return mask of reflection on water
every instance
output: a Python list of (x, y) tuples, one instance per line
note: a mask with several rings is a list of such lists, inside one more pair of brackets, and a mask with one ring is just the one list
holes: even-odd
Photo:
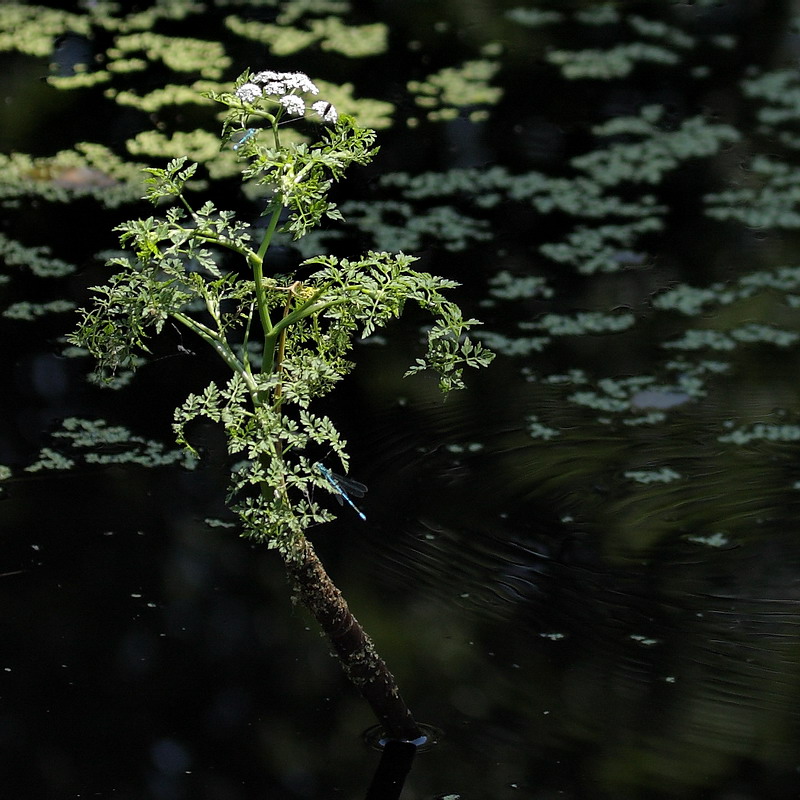
[[(404, 798), (792, 798), (800, 785), (800, 547), (795, 529), (800, 495), (797, 353), (800, 342), (797, 7), (702, 0), (692, 3), (437, 4), (380, 4), (351, 21), (343, 4), (324, 13), (370, 28), (369, 60), (329, 60), (348, 40), (301, 3), (281, 5), (280, 42), (312, 42), (280, 62), (359, 87), (342, 95), (385, 127), (377, 169), (341, 205), (358, 243), (418, 252), (422, 267), (463, 282), (459, 300), (485, 321), (484, 340), (501, 354), (486, 374), (471, 376), (468, 392), (443, 402), (425, 379), (399, 381), (420, 336), (413, 318), (355, 353), (360, 368), (333, 400), (353, 449), (353, 474), (368, 483), (364, 523), (350, 516), (310, 534), (326, 564), (394, 672), (417, 717), (444, 730), (442, 742), (415, 760)], [(10, 150), (32, 141), (38, 155), (6, 158), (0, 198), (21, 242), (0, 238), (8, 274), (3, 359), (15, 393), (4, 397), (3, 461), (21, 466), (3, 495), (7, 537), (0, 580), (9, 628), (0, 741), (39, 796), (351, 798), (364, 795), (377, 759), (357, 738), (373, 722), (302, 614), (289, 603), (284, 578), (273, 558), (204, 519), (222, 517), (224, 455), (208, 432), (209, 459), (194, 473), (170, 466), (67, 470), (41, 447), (68, 443), (42, 435), (70, 416), (104, 417), (135, 432), (151, 466), (172, 456), (152, 442), (168, 439), (172, 407), (208, 380), (202, 348), (169, 340), (124, 393), (101, 394), (83, 384), (83, 364), (51, 354), (68, 324), (53, 297), (105, 279), (99, 266), (66, 286), (63, 279), (112, 243), (105, 233), (95, 242), (87, 218), (109, 229), (127, 216), (142, 187), (129, 153), (147, 150), (137, 133), (186, 123), (171, 93), (135, 84), (136, 62), (109, 46), (89, 75), (101, 83), (91, 103), (118, 110), (112, 134), (129, 143), (113, 152), (93, 145), (59, 153), (83, 117), (70, 113), (68, 126), (53, 124), (54, 104), (19, 88), (7, 72)], [(208, 7), (205, 13), (231, 59), (264, 57), (264, 44), (238, 53), (257, 31)], [(213, 176), (229, 175), (231, 153), (197, 146), (197, 156)], [(301, 247), (346, 247), (332, 228)], [(165, 85), (185, 84), (187, 76), (164, 63)], [(46, 462), (66, 470), (53, 476), (21, 467)], [(98, 139), (94, 114), (74, 140)], [(36, 240), (60, 219), (70, 234)], [(286, 240), (283, 269), (299, 255)]]

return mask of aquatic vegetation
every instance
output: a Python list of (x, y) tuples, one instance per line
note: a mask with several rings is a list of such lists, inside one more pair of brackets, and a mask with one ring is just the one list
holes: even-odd
[(706, 208), (705, 212), (708, 217), (722, 221), (737, 221), (749, 227), (795, 229), (800, 227), (800, 169), (795, 165), (763, 155), (755, 155), (748, 165), (752, 185), (708, 193), (703, 198)]
[(68, 30), (80, 35), (89, 35), (91, 28), (91, 18), (85, 14), (75, 13), (22, 3), (9, 2), (0, 5), (0, 51), (17, 51), (31, 56), (48, 57), (52, 52), (54, 39)]
[(213, 103), (202, 93), (213, 91), (223, 91), (224, 85), (218, 82), (199, 80), (189, 84), (169, 84), (142, 95), (137, 94), (134, 90), (121, 90), (109, 89), (106, 95), (119, 105), (132, 107), (149, 113), (153, 113), (165, 108), (187, 105), (192, 105), (212, 107)]
[(548, 441), (560, 435), (560, 431), (541, 422), (536, 415), (530, 415), (525, 418), (524, 422), (526, 431), (531, 438)]
[(795, 442), (800, 441), (800, 425), (792, 424), (786, 424), (756, 423), (752, 425), (740, 427), (734, 427), (733, 423), (728, 422), (725, 427), (733, 429), (728, 433), (718, 436), (718, 442), (740, 445), (746, 445), (752, 442)]
[(489, 85), (501, 66), (497, 63), (486, 59), (465, 62), (458, 67), (447, 67), (421, 81), (410, 81), (407, 85), (408, 91), (414, 96), (416, 104), (421, 108), (426, 110), (427, 119), (433, 121), (452, 119), (467, 111), (468, 118), (474, 122), (485, 120), (488, 116), (487, 106), (495, 105), (502, 97), (504, 91), (499, 87)]
[(51, 433), (55, 440), (68, 447), (73, 458), (67, 458), (50, 448), (42, 448), (38, 460), (25, 469), (30, 472), (48, 469), (70, 469), (75, 466), (78, 456), (84, 464), (134, 464), (145, 467), (152, 467), (178, 464), (186, 469), (194, 469), (198, 459), (183, 448), (168, 447), (162, 442), (145, 438), (131, 432), (128, 428), (118, 425), (109, 425), (105, 420), (71, 417), (63, 420), (60, 429)]
[(629, 313), (605, 314), (598, 312), (579, 312), (575, 314), (566, 315), (550, 313), (544, 314), (534, 321), (520, 324), (523, 330), (534, 329), (540, 329), (545, 331), (551, 336), (579, 336), (587, 334), (612, 333), (627, 330), (635, 324), (635, 316)]
[(686, 539), (691, 542), (704, 545), (708, 547), (715, 548), (725, 547), (730, 544), (730, 540), (724, 532), (718, 531), (708, 536), (701, 536), (687, 535)]
[[(67, 76), (48, 76), (47, 81), (51, 86), (60, 90), (71, 90), (88, 88), (111, 82), (113, 76), (111, 70), (106, 70), (86, 71), (76, 70), (75, 74)], [(144, 68), (143, 62), (137, 62), (136, 72)]]
[(673, 349), (690, 351), (707, 349), (719, 351), (733, 351), (739, 343), (768, 343), (780, 347), (788, 347), (796, 343), (800, 337), (800, 333), (782, 330), (769, 325), (752, 323), (725, 332), (708, 329), (689, 329), (679, 338), (665, 342), (661, 345), (666, 349)]
[(247, 20), (232, 16), (225, 20), (226, 26), (234, 33), (240, 36), (266, 45), (272, 55), (281, 57), (291, 55), (318, 44), (322, 50), (336, 52), (351, 58), (357, 58), (378, 55), (386, 51), (388, 30), (384, 24), (352, 25), (345, 24), (338, 16), (329, 16), (322, 19), (311, 19), (306, 22), (307, 28), (290, 27), (285, 20), (276, 24)]
[(760, 123), (759, 132), (763, 135), (779, 141), (784, 145), (795, 148), (800, 147), (800, 139), (794, 129), (800, 116), (800, 79), (794, 69), (783, 69), (757, 74), (742, 81), (742, 89), (744, 96), (760, 102), (756, 107), (756, 116)]
[(492, 239), (490, 227), (487, 221), (474, 218), (462, 213), (450, 206), (435, 206), (424, 210), (407, 203), (387, 200), (378, 202), (348, 201), (342, 204), (342, 212), (349, 223), (355, 225), (359, 231), (371, 234), (374, 246), (379, 249), (396, 248), (405, 251), (417, 251), (431, 241), (435, 241), (445, 249), (456, 252), (464, 250), (474, 242)]
[[(0, 233), (0, 256), (8, 267), (14, 266), (28, 268), (34, 275), (44, 278), (64, 277), (75, 272), (76, 266), (62, 259), (53, 257), (52, 250), (49, 246), (40, 246), (28, 247)], [(0, 284), (10, 280), (9, 276), (0, 275)]]
[(141, 62), (143, 68), (154, 62), (161, 61), (168, 68), (179, 73), (196, 73), (207, 79), (219, 79), (232, 62), (231, 58), (226, 54), (222, 43), (189, 38), (169, 36), (147, 31), (116, 36), (112, 47), (108, 48), (109, 70), (113, 70), (113, 63), (118, 60), (130, 63), (131, 55), (141, 52), (146, 56)]
[(506, 11), (504, 15), (509, 20), (526, 27), (536, 28), (545, 26), (560, 22), (565, 18), (563, 13), (555, 11), (524, 7), (516, 7)]
[[(143, 131), (127, 141), (126, 146), (131, 155), (139, 157), (144, 156), (156, 157), (160, 156), (175, 157), (186, 155), (195, 161), (202, 162), (218, 159), (219, 151), (219, 139), (210, 133), (202, 130), (184, 132), (176, 132), (171, 135), (164, 134), (158, 131)], [(235, 163), (232, 157), (230, 162)]]
[(76, 463), (74, 459), (69, 458), (60, 452), (48, 447), (44, 447), (39, 450), (38, 458), (24, 468), (27, 473), (34, 473), (49, 470), (60, 470), (67, 471), (73, 469)]
[(640, 235), (660, 231), (664, 228), (663, 221), (658, 217), (648, 217), (625, 224), (617, 225), (602, 225), (594, 227), (579, 226), (567, 235), (566, 241), (542, 244), (539, 248), (540, 252), (555, 262), (570, 265), (576, 268), (578, 272), (588, 275), (605, 272), (616, 272), (623, 268), (643, 266), (647, 259), (647, 254), (629, 249), (636, 245)]
[[(455, 197), (462, 203), (471, 200), (475, 209), (469, 217), (463, 212), (453, 220), (462, 248), (472, 241), (481, 241), (486, 228), (479, 215), (502, 203), (519, 202), (530, 204), (541, 214), (560, 212), (589, 219), (605, 219), (616, 216), (631, 219), (626, 223), (607, 223), (593, 228), (582, 224), (568, 234), (565, 241), (539, 245), (539, 251), (554, 261), (571, 265), (582, 273), (613, 272), (642, 265), (648, 257), (645, 253), (634, 250), (640, 236), (663, 229), (662, 215), (667, 210), (650, 195), (643, 195), (634, 202), (627, 201), (618, 196), (607, 194), (601, 182), (582, 177), (573, 179), (553, 178), (538, 172), (513, 175), (501, 167), (491, 167), (484, 170), (473, 168), (456, 168), (443, 173), (423, 173), (413, 176), (403, 173), (392, 173), (382, 178), (381, 183), (385, 186), (400, 189), (403, 197), (416, 201), (438, 197)], [(409, 205), (404, 214), (409, 216)]]
[[(681, 51), (691, 50), (697, 43), (695, 38), (679, 28), (661, 21), (634, 14), (623, 14), (611, 4), (600, 4), (594, 7), (576, 11), (572, 16), (575, 22), (585, 26), (598, 27), (609, 25), (628, 27), (628, 34), (637, 37), (635, 41), (619, 43), (606, 49), (590, 48), (579, 50), (552, 49), (545, 54), (547, 61), (559, 67), (564, 78), (568, 80), (584, 79), (591, 80), (607, 80), (627, 77), (641, 62), (673, 66), (681, 61)], [(511, 18), (523, 24), (528, 24), (524, 15), (517, 12)]]
[(576, 10), (573, 16), (574, 20), (582, 25), (594, 27), (617, 24), (624, 18), (614, 3), (606, 2), (600, 3)]
[(55, 300), (50, 302), (40, 303), (34, 303), (27, 301), (21, 301), (10, 305), (2, 312), (2, 316), (11, 319), (26, 321), (32, 321), (40, 317), (55, 313), (63, 313), (74, 310), (76, 306), (75, 303), (69, 300)]
[(618, 45), (607, 50), (589, 49), (579, 51), (551, 50), (546, 57), (549, 62), (560, 67), (563, 76), (569, 80), (584, 79), (604, 80), (626, 77), (638, 63), (649, 62), (664, 65), (675, 65), (681, 60), (678, 54), (661, 46), (639, 42)]
[(757, 296), (765, 291), (771, 291), (783, 296), (784, 300), (791, 308), (795, 295), (789, 293), (800, 291), (800, 267), (781, 267), (771, 271), (758, 271), (746, 274), (733, 282), (718, 282), (705, 287), (696, 287), (685, 284), (676, 285), (654, 297), (652, 301), (653, 307), (662, 310), (674, 310), (688, 316), (697, 316), (708, 312), (712, 309), (725, 306)]
[(662, 483), (668, 483), (681, 478), (681, 475), (669, 467), (664, 467), (657, 470), (629, 470), (624, 473), (625, 477), (641, 484)]
[(141, 194), (141, 164), (125, 161), (106, 147), (95, 143), (84, 142), (75, 145), (75, 149), (58, 152), (52, 157), (33, 158), (23, 153), (0, 154), (0, 200), (36, 197), (55, 203), (68, 203), (80, 198), (92, 198), (111, 208), (138, 200)]
[(598, 149), (572, 159), (573, 166), (585, 172), (602, 186), (614, 186), (624, 181), (659, 184), (666, 173), (674, 170), (685, 160), (710, 156), (718, 153), (723, 146), (739, 141), (740, 133), (730, 125), (709, 123), (699, 115), (683, 120), (675, 130), (663, 130), (656, 125), (663, 112), (661, 107), (648, 106), (643, 108), (640, 116), (630, 120), (620, 118), (592, 129), (597, 136), (616, 136), (623, 132), (647, 137), (640, 142), (617, 142), (604, 149)]
[(545, 278), (537, 275), (515, 275), (507, 270), (502, 270), (489, 279), (489, 295), (493, 298), (501, 300), (514, 300), (539, 297), (547, 299), (554, 297), (554, 290), (548, 284)]
[(341, 111), (357, 118), (367, 127), (377, 130), (383, 130), (392, 126), (395, 106), (392, 102), (376, 98), (358, 96), (354, 84), (347, 82), (336, 84), (323, 80), (315, 80), (321, 91), (335, 107)]
[(533, 353), (542, 352), (552, 341), (550, 337), (546, 336), (535, 337), (515, 335), (511, 336), (490, 330), (483, 330), (475, 335), (492, 351), (509, 357), (529, 356)]

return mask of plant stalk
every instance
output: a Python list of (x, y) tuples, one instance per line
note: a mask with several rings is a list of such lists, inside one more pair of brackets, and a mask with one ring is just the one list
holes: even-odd
[(411, 741), (421, 738), (423, 734), (401, 696), (394, 677), (376, 651), (372, 641), (350, 610), (340, 591), (331, 580), (308, 540), (303, 539), (297, 550), (286, 561), (287, 570), (296, 596), (308, 609), (317, 621), (328, 639), (349, 680), (355, 685), (371, 707), (389, 738)]

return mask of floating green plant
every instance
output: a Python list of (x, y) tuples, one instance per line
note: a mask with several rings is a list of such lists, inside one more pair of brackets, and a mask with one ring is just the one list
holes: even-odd
[(705, 214), (713, 219), (725, 221), (733, 220), (755, 228), (795, 229), (800, 227), (800, 169), (794, 164), (757, 154), (749, 163), (750, 185), (735, 189), (728, 189), (718, 192), (708, 193), (703, 199), (706, 206)]
[(168, 84), (163, 87), (151, 91), (144, 95), (138, 95), (132, 90), (108, 90), (105, 95), (120, 105), (133, 107), (148, 113), (153, 113), (165, 108), (187, 105), (209, 106), (213, 105), (209, 99), (203, 96), (202, 92), (217, 91), (223, 91), (224, 85), (214, 82), (202, 80), (189, 85), (181, 84)]
[[(46, 278), (64, 277), (76, 271), (76, 266), (51, 255), (51, 248), (47, 246), (26, 246), (0, 232), (0, 255), (7, 266), (17, 266), (29, 269), (31, 273), (39, 277)], [(8, 280), (8, 276), (0, 276), (0, 281)]]
[(291, 27), (285, 20), (277, 24), (242, 19), (232, 16), (224, 21), (229, 30), (241, 37), (264, 44), (273, 55), (284, 57), (317, 45), (323, 50), (336, 52), (351, 58), (360, 58), (382, 54), (387, 50), (388, 28), (382, 23), (363, 25), (346, 24), (337, 16), (306, 20), (304, 28)]
[(69, 458), (60, 452), (48, 447), (42, 447), (39, 452), (37, 459), (24, 468), (26, 472), (34, 473), (43, 471), (60, 470), (67, 471), (73, 469), (76, 463), (74, 459)]
[(517, 300), (525, 298), (536, 298), (551, 299), (554, 295), (554, 291), (543, 277), (535, 275), (516, 275), (507, 270), (501, 270), (489, 280), (489, 293), (492, 298), (499, 300)]
[(534, 337), (528, 336), (511, 336), (485, 329), (477, 334), (481, 341), (491, 350), (506, 356), (519, 357), (541, 352), (550, 344), (552, 338), (545, 336)]
[(730, 540), (724, 532), (718, 531), (708, 536), (694, 535), (688, 535), (685, 537), (687, 541), (713, 548), (719, 548), (728, 546), (730, 544)]
[(541, 253), (557, 263), (568, 264), (576, 268), (578, 272), (588, 275), (615, 272), (627, 268), (643, 266), (648, 256), (643, 252), (632, 249), (643, 234), (656, 232), (663, 229), (663, 222), (659, 217), (653, 216), (623, 224), (609, 224), (592, 227), (580, 225), (568, 234), (565, 241), (540, 245), (539, 249)]
[(755, 441), (774, 442), (795, 442), (800, 441), (800, 425), (792, 424), (783, 424), (757, 423), (752, 425), (736, 428), (730, 423), (726, 426), (732, 428), (731, 432), (718, 436), (718, 442), (745, 445)]
[(570, 315), (547, 313), (532, 322), (526, 323), (521, 323), (521, 330), (528, 330), (532, 329), (545, 331), (551, 336), (580, 336), (588, 334), (611, 333), (621, 332), (630, 328), (635, 324), (634, 314), (626, 313), (607, 314), (599, 312), (578, 312)]
[(663, 110), (652, 106), (643, 108), (641, 115), (628, 120), (619, 118), (593, 129), (598, 136), (615, 136), (624, 131), (646, 137), (640, 142), (617, 142), (604, 149), (597, 149), (571, 160), (572, 165), (585, 172), (600, 185), (613, 186), (623, 182), (659, 184), (667, 172), (675, 170), (681, 163), (689, 159), (705, 157), (718, 153), (723, 146), (739, 141), (740, 133), (730, 125), (711, 123), (699, 116), (684, 119), (675, 130), (660, 129), (657, 124)]
[(591, 49), (576, 51), (554, 49), (546, 54), (547, 61), (559, 67), (564, 78), (572, 80), (582, 79), (607, 80), (614, 78), (623, 78), (629, 75), (637, 64), (644, 62), (666, 65), (674, 65), (680, 62), (680, 55), (662, 46), (640, 42), (633, 42), (615, 46), (607, 50)]
[(457, 252), (466, 249), (471, 243), (492, 239), (492, 234), (488, 221), (473, 218), (450, 206), (436, 206), (426, 209), (421, 209), (410, 204), (389, 200), (385, 201), (349, 201), (342, 204), (342, 211), (349, 223), (356, 225), (359, 231), (370, 234), (375, 247), (379, 249), (394, 247), (407, 251), (418, 250), (434, 239), (444, 249)]
[(2, 313), (3, 316), (9, 319), (25, 321), (32, 321), (38, 318), (55, 313), (64, 313), (75, 309), (75, 303), (71, 301), (62, 299), (41, 303), (35, 303), (28, 301), (22, 301), (9, 305)]
[(624, 476), (638, 483), (644, 484), (661, 483), (668, 483), (680, 479), (681, 475), (674, 470), (668, 467), (663, 467), (657, 470), (630, 470), (625, 472)]
[(525, 27), (536, 28), (554, 24), (564, 20), (564, 14), (556, 11), (524, 7), (516, 7), (505, 11), (505, 18)]
[(146, 56), (146, 63), (160, 61), (171, 70), (181, 73), (196, 73), (207, 79), (219, 79), (232, 62), (220, 42), (162, 35), (149, 31), (122, 35), (115, 38), (113, 46), (107, 51), (110, 60), (109, 69), (116, 59), (130, 59), (131, 55), (142, 51)]
[(464, 111), (472, 121), (480, 121), (488, 118), (488, 107), (497, 104), (504, 93), (501, 88), (490, 84), (501, 66), (496, 62), (484, 59), (468, 61), (457, 67), (447, 67), (421, 81), (410, 81), (407, 86), (417, 105), (426, 111), (426, 117), (432, 121), (452, 119)]
[[(134, 464), (146, 467), (166, 466), (177, 464), (187, 469), (194, 469), (197, 458), (183, 448), (168, 448), (161, 442), (136, 435), (124, 426), (110, 425), (104, 420), (70, 417), (63, 421), (61, 429), (52, 433), (54, 438), (68, 445), (72, 453), (81, 453), (84, 464)], [(51, 449), (44, 448), (35, 469), (70, 468), (62, 466), (53, 466), (61, 463), (58, 457)]]
[(124, 161), (108, 148), (99, 144), (83, 142), (76, 145), (73, 150), (61, 151), (52, 157), (34, 158), (23, 153), (0, 154), (0, 198), (5, 199), (28, 197), (38, 197), (55, 203), (69, 203), (77, 198), (90, 197), (111, 208), (137, 200), (141, 197), (141, 170), (143, 165)]
[(756, 111), (757, 118), (761, 124), (759, 130), (763, 135), (779, 140), (782, 144), (794, 148), (800, 148), (800, 139), (795, 128), (800, 120), (800, 80), (795, 69), (781, 69), (755, 75), (744, 80), (742, 86), (744, 96), (759, 101)]
[(770, 344), (780, 347), (788, 347), (800, 340), (800, 334), (793, 331), (782, 330), (770, 325), (755, 323), (751, 323), (725, 332), (709, 329), (689, 329), (681, 337), (662, 343), (664, 348), (690, 351), (707, 349), (719, 351), (733, 351), (739, 343), (761, 343)]
[(6, 2), (0, 5), (0, 51), (16, 51), (33, 56), (48, 57), (53, 52), (53, 40), (67, 31), (86, 36), (91, 33), (91, 20), (89, 16), (25, 3)]
[(548, 441), (560, 435), (560, 431), (540, 421), (537, 415), (528, 415), (524, 421), (526, 433), (533, 439), (539, 439), (544, 441)]

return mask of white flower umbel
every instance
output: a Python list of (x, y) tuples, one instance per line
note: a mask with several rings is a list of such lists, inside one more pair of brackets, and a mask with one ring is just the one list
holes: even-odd
[(236, 90), (236, 96), (246, 103), (252, 103), (257, 99), (262, 96), (262, 91), (260, 87), (253, 83), (245, 83)]
[(287, 90), (287, 87), (284, 81), (275, 80), (264, 83), (263, 88), (263, 94), (266, 96), (278, 96), (286, 94)]
[(293, 116), (299, 117), (304, 116), (306, 108), (305, 103), (301, 97), (293, 94), (290, 94), (279, 98), (280, 105), (283, 105), (287, 112)]
[(252, 76), (252, 81), (260, 83), (266, 83), (274, 80), (278, 80), (281, 74), (275, 71), (265, 70), (266, 71), (261, 71)]
[(304, 72), (277, 72), (269, 70), (257, 72), (252, 78), (252, 82), (263, 84), (263, 92), (267, 95), (285, 95), (290, 92), (300, 92), (315, 95), (319, 94), (319, 89)]
[(284, 73), (284, 79), (287, 86), (291, 89), (310, 94), (315, 95), (319, 94), (319, 89), (310, 79), (305, 73), (299, 72), (293, 73)]
[(312, 105), (312, 109), (317, 113), (322, 120), (326, 122), (335, 123), (338, 119), (338, 113), (335, 107), (330, 102), (322, 101), (317, 101)]

